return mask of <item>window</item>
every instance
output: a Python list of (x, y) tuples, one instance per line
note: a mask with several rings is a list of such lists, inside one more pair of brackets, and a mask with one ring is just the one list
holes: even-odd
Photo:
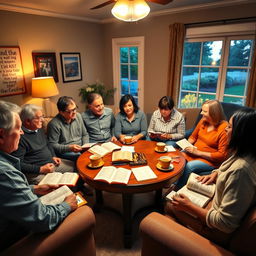
[(243, 105), (245, 104), (248, 83), (250, 72), (254, 41), (253, 40), (253, 36), (232, 36), (203, 38), (194, 38), (186, 40), (184, 47), (182, 70), (179, 100), (179, 107), (183, 108), (194, 107), (200, 107), (205, 100), (212, 99), (217, 99), (221, 101)]

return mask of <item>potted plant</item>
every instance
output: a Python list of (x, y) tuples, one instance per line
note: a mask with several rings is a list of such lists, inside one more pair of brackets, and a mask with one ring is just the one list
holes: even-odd
[(87, 96), (91, 93), (97, 93), (101, 95), (104, 103), (107, 103), (108, 99), (113, 96), (116, 89), (117, 88), (107, 89), (103, 83), (97, 82), (92, 84), (87, 84), (87, 86), (80, 88), (79, 92), (79, 96), (81, 96), (82, 102), (86, 103), (87, 101)]

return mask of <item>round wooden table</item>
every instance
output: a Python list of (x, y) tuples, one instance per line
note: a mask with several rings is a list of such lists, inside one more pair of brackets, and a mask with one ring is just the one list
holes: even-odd
[[(155, 202), (158, 207), (161, 203), (162, 189), (167, 183), (175, 182), (181, 175), (185, 165), (185, 159), (179, 151), (163, 153), (157, 153), (155, 150), (156, 142), (143, 140), (141, 140), (130, 146), (134, 146), (135, 151), (144, 153), (148, 162), (147, 164), (154, 172), (158, 178), (139, 182), (132, 173), (128, 185), (120, 184), (111, 184), (93, 179), (97, 175), (101, 168), (97, 169), (90, 169), (86, 166), (90, 163), (89, 156), (92, 154), (87, 151), (80, 156), (77, 161), (77, 167), (80, 174), (84, 181), (96, 189), (96, 201), (95, 208), (100, 209), (103, 205), (103, 200), (102, 191), (122, 194), (124, 227), (124, 244), (126, 248), (130, 248), (132, 244), (132, 203), (132, 195), (136, 193), (142, 193), (156, 191)], [(174, 166), (173, 170), (169, 172), (163, 172), (157, 169), (156, 167), (159, 157), (164, 155), (167, 155), (173, 157), (174, 162), (172, 163)], [(111, 160), (112, 154), (110, 153), (103, 157), (104, 166), (111, 166), (112, 164)], [(135, 168), (138, 166), (122, 165), (120, 166), (128, 169)], [(122, 146), (120, 142), (115, 143)]]

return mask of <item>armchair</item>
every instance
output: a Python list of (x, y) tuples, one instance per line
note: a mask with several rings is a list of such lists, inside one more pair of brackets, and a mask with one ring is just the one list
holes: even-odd
[(179, 224), (172, 219), (158, 213), (154, 212), (145, 217), (140, 224), (140, 230), (142, 238), (142, 256), (150, 256), (159, 255), (164, 256), (177, 255), (181, 256), (182, 255), (186, 256), (193, 255), (221, 256), (228, 255), (255, 255), (256, 249), (255, 237), (256, 233), (256, 209), (255, 207), (249, 211), (238, 230), (233, 235), (228, 248), (223, 248), (205, 238), (191, 230)]
[(76, 256), (85, 255), (95, 256), (96, 254), (94, 241), (93, 230), (95, 223), (95, 218), (93, 213), (91, 209), (87, 206), (82, 206), (72, 213), (61, 223), (57, 229), (51, 232), (44, 233), (40, 233), (29, 235), (16, 243), (0, 254), (4, 256), (26, 255), (35, 256), (54, 256), (59, 255), (63, 256), (68, 255)]

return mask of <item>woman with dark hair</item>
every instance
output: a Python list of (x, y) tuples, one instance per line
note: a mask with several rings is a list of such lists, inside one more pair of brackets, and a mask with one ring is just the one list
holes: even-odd
[(227, 135), (224, 129), (227, 127), (228, 123), (225, 118), (221, 104), (218, 100), (209, 100), (203, 103), (201, 113), (203, 117), (199, 122), (191, 135), (188, 140), (193, 146), (185, 148), (185, 152), (183, 153), (187, 161), (184, 171), (176, 186), (177, 190), (185, 185), (190, 174), (192, 172), (199, 174), (208, 174), (214, 169), (219, 167), (224, 160), (226, 160), (227, 154)]
[[(167, 204), (166, 210), (176, 217), (183, 225), (189, 226), (195, 231), (215, 242), (225, 244), (231, 235), (240, 225), (243, 218), (251, 207), (255, 205), (256, 201), (256, 148), (253, 142), (256, 142), (256, 110), (247, 108), (237, 111), (230, 119), (229, 124), (226, 128), (226, 132), (228, 137), (229, 142), (228, 147), (230, 156), (219, 168), (214, 170), (211, 174), (199, 177), (198, 181), (207, 184), (216, 183), (216, 188), (214, 197), (211, 203), (205, 209), (197, 206), (190, 201), (185, 195), (181, 194), (174, 196), (172, 202)], [(188, 215), (191, 214), (196, 217)]]
[(116, 117), (115, 126), (115, 136), (123, 143), (125, 143), (125, 136), (132, 136), (132, 140), (131, 143), (135, 143), (136, 142), (140, 139), (145, 138), (145, 137), (147, 133), (147, 123), (145, 114), (141, 111), (139, 109), (132, 95), (127, 94), (123, 96), (122, 97), (119, 104), (120, 112)]
[(158, 105), (158, 109), (153, 113), (148, 130), (148, 134), (151, 140), (164, 142), (169, 145), (176, 145), (175, 141), (182, 139), (185, 135), (185, 121), (183, 115), (174, 108), (174, 102), (172, 98), (168, 96), (163, 96), (159, 101)]

